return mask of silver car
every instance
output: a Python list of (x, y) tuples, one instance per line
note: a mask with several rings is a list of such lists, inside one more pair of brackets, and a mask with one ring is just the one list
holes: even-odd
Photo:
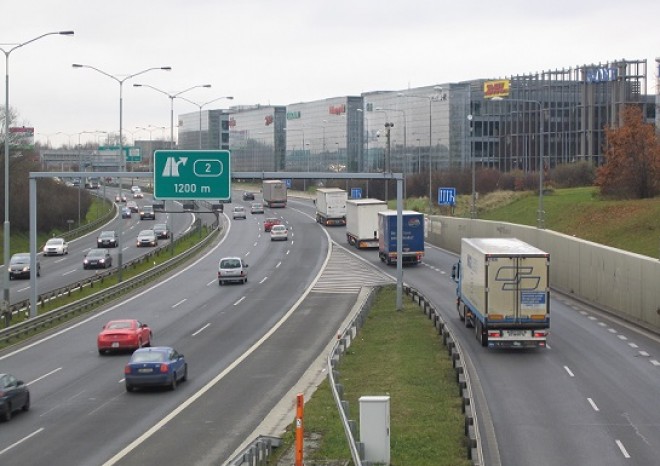
[(244, 262), (244, 260), (239, 257), (225, 257), (220, 260), (217, 274), (219, 285), (222, 285), (229, 282), (246, 283), (248, 278), (248, 264)]
[(148, 247), (153, 246), (157, 246), (158, 242), (156, 234), (153, 230), (143, 230), (138, 234), (137, 241), (137, 247), (141, 247), (144, 246)]
[(68, 254), (68, 243), (62, 238), (50, 238), (46, 243), (43, 249), (43, 254), (47, 256), (50, 255), (63, 255)]
[(246, 211), (244, 207), (240, 206), (236, 206), (233, 210), (233, 219), (246, 219)]

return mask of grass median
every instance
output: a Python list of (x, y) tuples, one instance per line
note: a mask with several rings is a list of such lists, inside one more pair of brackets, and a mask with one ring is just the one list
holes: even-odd
[[(471, 464), (467, 458), (464, 431), (464, 420), (456, 377), (451, 360), (434, 327), (416, 303), (405, 295), (403, 313), (395, 310), (396, 290), (393, 285), (379, 290), (365, 324), (339, 363), (339, 381), (344, 387), (344, 399), (349, 402), (349, 418), (359, 422), (359, 398), (365, 396), (390, 395), (391, 465), (442, 466), (458, 466)], [(327, 378), (317, 389), (305, 406), (304, 425), (306, 440), (315, 443), (314, 449), (305, 448), (305, 464), (351, 464), (351, 458), (346, 439)], [(291, 450), (294, 440), (294, 425), (290, 424), (284, 437), (284, 444), (278, 453), (281, 459)]]

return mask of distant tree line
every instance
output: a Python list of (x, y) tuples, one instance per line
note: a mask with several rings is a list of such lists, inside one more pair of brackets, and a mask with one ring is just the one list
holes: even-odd
[[(69, 227), (67, 220), (78, 220), (78, 188), (67, 187), (64, 183), (48, 178), (37, 180), (37, 224), (39, 232), (64, 231)], [(31, 153), (25, 153), (21, 155), (10, 156), (9, 165), (9, 197), (10, 207), (9, 216), (12, 232), (29, 232), (29, 173), (41, 171), (38, 162), (38, 155)], [(1, 155), (0, 178), (0, 215), (4, 220), (4, 201), (5, 183), (4, 168), (4, 147), (0, 144)], [(92, 202), (92, 196), (85, 190), (81, 190), (80, 195), (80, 207), (81, 217), (84, 219)]]

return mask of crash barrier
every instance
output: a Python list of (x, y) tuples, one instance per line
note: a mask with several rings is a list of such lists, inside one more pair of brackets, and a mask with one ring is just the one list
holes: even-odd
[(279, 437), (263, 436), (258, 436), (255, 440), (248, 445), (245, 449), (235, 456), (224, 465), (229, 466), (266, 466), (270, 464), (270, 458), (274, 450), (281, 446), (282, 441)]
[[(206, 237), (192, 247), (164, 262), (140, 274), (92, 295), (38, 316), (0, 330), (0, 344), (8, 344), (14, 339), (23, 337), (50, 325), (88, 311), (113, 300), (131, 290), (139, 287), (159, 276), (175, 268), (209, 244), (217, 234), (222, 233), (215, 222)], [(117, 273), (118, 269), (114, 269), (40, 295), (38, 306), (43, 306), (48, 300), (59, 296), (70, 295), (72, 291), (88, 286), (92, 288)], [(123, 265), (123, 269), (127, 269), (148, 261), (172, 246), (168, 244)], [(194, 228), (178, 238), (175, 242), (183, 241), (196, 234), (202, 234), (201, 222), (198, 218)], [(29, 312), (29, 300), (10, 306), (15, 312)]]
[[(455, 370), (457, 383), (462, 402), (462, 409), (465, 415), (466, 454), (474, 466), (481, 465), (481, 448), (478, 431), (469, 374), (465, 367), (460, 346), (438, 311), (419, 291), (408, 286), (404, 286), (404, 290), (430, 319), (441, 337), (441, 342), (445, 345), (450, 356)], [(338, 369), (341, 358), (356, 337), (359, 330), (365, 323), (374, 298), (376, 289), (374, 287), (363, 302), (358, 312), (345, 329), (338, 335), (337, 340), (327, 358), (328, 377), (333, 397), (337, 406), (348, 444), (354, 466), (370, 466), (369, 462), (363, 461), (364, 455), (364, 444), (355, 440), (358, 429), (356, 421), (349, 419), (349, 402), (343, 399), (343, 385), (339, 382), (340, 373)]]

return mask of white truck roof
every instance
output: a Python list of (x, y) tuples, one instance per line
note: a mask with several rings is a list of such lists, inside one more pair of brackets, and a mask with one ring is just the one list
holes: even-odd
[(468, 242), (472, 247), (485, 254), (496, 255), (549, 255), (548, 253), (516, 238), (463, 238), (463, 241)]
[(385, 201), (373, 198), (362, 198), (360, 199), (351, 199), (347, 200), (347, 203), (350, 203), (354, 205), (386, 205)]

